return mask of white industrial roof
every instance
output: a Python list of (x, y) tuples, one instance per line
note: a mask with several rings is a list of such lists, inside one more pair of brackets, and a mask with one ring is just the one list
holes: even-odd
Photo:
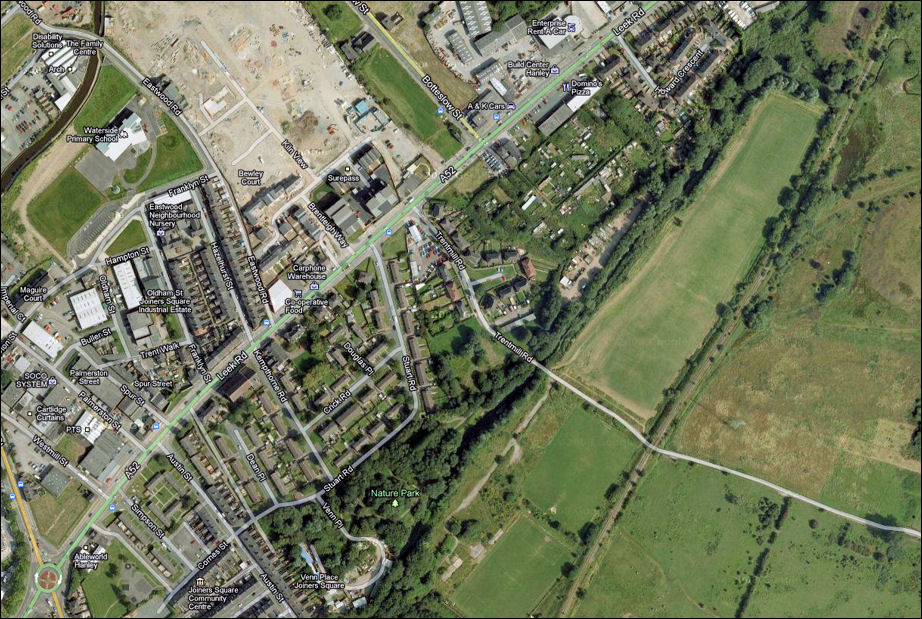
[(562, 19), (567, 24), (573, 24), (575, 31), (573, 32), (565, 32), (558, 34), (541, 34), (537, 36), (548, 49), (552, 49), (562, 42), (570, 35), (575, 35), (582, 32), (582, 21), (578, 16), (572, 15), (568, 15)]
[(80, 329), (86, 329), (102, 323), (108, 320), (108, 315), (102, 306), (101, 300), (97, 291), (94, 287), (70, 296), (69, 300), (74, 310), (78, 323)]
[(29, 323), (23, 331), (23, 335), (31, 342), (52, 358), (55, 358), (63, 348), (63, 344), (55, 339), (52, 335), (43, 329), (37, 322), (34, 321)]
[(136, 277), (134, 269), (130, 262), (123, 262), (114, 266), (113, 270), (124, 298), (126, 308), (130, 310), (138, 307), (143, 299), (143, 295)]
[(116, 161), (123, 153), (133, 146), (147, 143), (147, 138), (144, 132), (140, 117), (135, 113), (131, 113), (121, 124), (118, 130), (119, 137), (117, 141), (113, 142), (101, 142), (97, 144), (97, 149), (112, 161)]
[(268, 290), (271, 306), (273, 313), (278, 312), (285, 307), (285, 300), (292, 296), (292, 290), (282, 279), (278, 279)]
[(589, 95), (576, 95), (569, 100), (566, 105), (572, 112), (576, 112), (595, 94), (602, 88), (598, 86), (590, 86), (585, 90), (589, 90)]
[(168, 192), (165, 192), (156, 196), (151, 199), (151, 202), (155, 204), (162, 204), (177, 205), (193, 200), (191, 190), (186, 190), (171, 196)]
[(89, 411), (85, 411), (79, 419), (76, 426), (82, 428), (81, 433), (82, 438), (86, 439), (89, 443), (94, 444), (104, 430), (105, 426), (104, 422), (95, 415), (91, 414)]

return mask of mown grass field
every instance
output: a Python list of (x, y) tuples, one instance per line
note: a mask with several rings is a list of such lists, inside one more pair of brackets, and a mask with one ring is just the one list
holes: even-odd
[(581, 401), (571, 397), (563, 398), (558, 396), (549, 398), (538, 414), (543, 415), (547, 407), (565, 407), (568, 411), (566, 420), (525, 480), (524, 488), (525, 496), (541, 509), (546, 510), (549, 518), (558, 520), (565, 528), (577, 533), (594, 515), (598, 506), (603, 503), (606, 490), (614, 483), (619, 483), (621, 472), (627, 469), (636, 450), (636, 441), (582, 405)]
[(357, 14), (348, 6), (341, 2), (331, 1), (312, 1), (301, 3), (304, 7), (314, 18), (327, 36), (332, 42), (337, 43), (345, 41), (358, 32), (361, 28), (361, 21)]
[(0, 30), (0, 47), (2, 47), (0, 75), (0, 82), (4, 82), (15, 74), (20, 67), (33, 52), (31, 48), (31, 35), (33, 28), (32, 21), (21, 12), (11, 18)]
[(117, 255), (125, 252), (146, 242), (147, 240), (141, 221), (134, 220), (129, 223), (109, 246), (105, 251), (111, 256)]
[(682, 616), (687, 613), (733, 616), (753, 568), (755, 559), (765, 546), (773, 521), (770, 517), (767, 526), (760, 523), (760, 516), (780, 507), (781, 497), (761, 493), (756, 485), (705, 468), (658, 458), (647, 469), (617, 525), (591, 581), (584, 584), (586, 595), (575, 607), (578, 616)]
[(522, 515), (503, 535), (484, 560), (458, 589), (454, 597), (455, 602), (467, 615), (475, 617), (526, 617), (558, 577), (562, 566), (570, 557), (567, 545), (548, 529), (529, 517)]
[(380, 46), (360, 57), (352, 67), (355, 73), (369, 89), (375, 99), (385, 111), (398, 125), (411, 131), (423, 142), (429, 145), (446, 159), (455, 154), (461, 147), (461, 143), (450, 134), (447, 125), (436, 113), (437, 104), (429, 98), (420, 83), (404, 69), (394, 56)]
[(682, 226), (670, 232), (629, 283), (604, 304), (575, 342), (566, 371), (643, 416), (649, 416), (687, 357), (692, 354), (717, 318), (717, 304), (729, 298), (734, 285), (744, 273), (761, 242), (761, 232), (766, 219), (778, 210), (777, 196), (791, 174), (795, 172), (814, 132), (818, 111), (796, 100), (772, 94), (755, 109), (751, 119), (727, 151), (727, 157), (696, 203), (684, 214)]
[(71, 480), (59, 497), (55, 497), (48, 493), (30, 501), (29, 504), (39, 532), (46, 540), (55, 546), (60, 546), (66, 539), (71, 530), (77, 525), (85, 514), (90, 502), (81, 495), (82, 485), (75, 480)]
[(69, 240), (91, 216), (107, 199), (82, 175), (73, 166), (69, 167), (28, 204), (27, 211), (29, 220), (40, 234), (54, 247), (64, 248)]
[(105, 127), (120, 112), (136, 93), (136, 86), (114, 66), (106, 64), (102, 66), (92, 93), (74, 119), (73, 126), (78, 133), (82, 133), (85, 126), (98, 127)]
[(157, 138), (155, 159), (151, 170), (138, 187), (138, 191), (144, 191), (155, 188), (198, 171), (203, 167), (193, 147), (179, 129), (173, 120), (165, 116), (161, 118), (167, 132)]
[(794, 503), (768, 558), (765, 570), (757, 583), (745, 616), (758, 617), (799, 616), (830, 617), (918, 617), (922, 611), (919, 594), (920, 570), (919, 566), (920, 542), (904, 535), (896, 535), (887, 540), (859, 525), (848, 523), (831, 514), (820, 512), (801, 503)]

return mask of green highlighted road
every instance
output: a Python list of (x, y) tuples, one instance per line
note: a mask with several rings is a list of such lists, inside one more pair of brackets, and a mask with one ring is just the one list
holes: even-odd
[[(539, 92), (522, 105), (495, 129), (456, 161), (454, 165), (459, 167), (465, 164), (498, 135), (520, 120), (527, 110), (554, 88), (561, 84), (566, 77), (581, 67), (606, 44), (614, 38), (614, 33), (609, 33), (592, 47), (567, 69), (562, 71)], [(136, 460), (139, 465), (143, 464), (176, 424), (186, 417), (220, 382), (216, 380), (206, 384), (187, 406), (168, 424)], [(69, 557), (95, 523), (107, 511), (128, 479), (123, 475), (110, 494), (107, 501), (92, 517), (72, 543), (56, 567), (62, 570)], [(385, 234), (386, 229), (382, 229), (369, 238), (360, 248), (338, 267), (331, 272), (320, 288), (305, 296), (308, 300), (325, 291), (336, 277), (349, 267), (369, 248)], [(386, 227), (393, 228), (399, 225), (405, 217), (443, 183), (436, 179), (423, 192), (403, 208), (400, 212)], [(289, 319), (291, 315), (285, 314), (252, 342), (244, 351), (249, 355)], [(457, 178), (458, 173), (451, 178)]]

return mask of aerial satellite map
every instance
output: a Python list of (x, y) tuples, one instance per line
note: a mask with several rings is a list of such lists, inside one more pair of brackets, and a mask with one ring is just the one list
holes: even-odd
[(921, 617), (922, 613), (922, 214), (920, 3), (784, 1), (48, 1), (0, 1), (2, 48), (2, 205), (0, 209), (1, 617), (306, 617)]

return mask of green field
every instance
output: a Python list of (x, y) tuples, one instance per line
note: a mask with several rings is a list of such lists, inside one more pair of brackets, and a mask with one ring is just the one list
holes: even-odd
[(842, 520), (831, 514), (819, 512), (801, 503), (795, 503), (772, 549), (764, 571), (758, 582), (745, 616), (760, 617), (797, 616), (812, 617), (919, 617), (921, 612), (919, 592), (920, 572), (919, 564), (920, 542), (903, 535), (897, 535), (888, 540), (872, 534), (865, 528)]
[(27, 210), (28, 218), (42, 236), (53, 246), (60, 249), (65, 248), (69, 240), (106, 200), (104, 196), (96, 190), (88, 180), (71, 165), (28, 204)]
[[(426, 336), (431, 354), (445, 354), (450, 355), (447, 359), (453, 373), (463, 381), (468, 381), (474, 371), (488, 367), (497, 363), (503, 358), (505, 350), (491, 338), (487, 336), (475, 318), (471, 317), (435, 335)], [(484, 351), (479, 364), (475, 364), (469, 355), (462, 352), (461, 348), (465, 342), (471, 339), (476, 339)]]
[(434, 148), (444, 158), (449, 158), (461, 148), (461, 143), (450, 134), (447, 126), (436, 113), (437, 104), (431, 100), (423, 89), (389, 52), (378, 46), (358, 59), (353, 66), (354, 72), (367, 87), (374, 98), (397, 124), (413, 132), (420, 140)]
[[(780, 507), (780, 496), (767, 494), (768, 503), (761, 507), (759, 487), (705, 468), (657, 458), (647, 469), (610, 539), (597, 571), (589, 583), (582, 583), (587, 593), (575, 609), (578, 616), (682, 616), (698, 608), (720, 616), (732, 616), (743, 593), (755, 559), (765, 545), (768, 532), (758, 521), (764, 506)], [(644, 577), (651, 574), (658, 576), (651, 583)]]
[(557, 539), (556, 535), (529, 517), (523, 515), (503, 535), (493, 548), (489, 549), (487, 557), (458, 589), (454, 597), (456, 603), (466, 615), (474, 617), (526, 617), (561, 573), (561, 566), (571, 557), (567, 545)]
[(65, 540), (70, 532), (86, 514), (89, 501), (82, 496), (83, 486), (78, 482), (72, 479), (58, 498), (48, 493), (28, 502), (39, 532), (47, 541), (55, 546), (60, 546)]
[(117, 69), (113, 66), (107, 64), (101, 67), (96, 83), (89, 97), (74, 119), (73, 126), (78, 132), (82, 132), (85, 126), (104, 127), (123, 109), (136, 93), (135, 85)]
[(114, 241), (109, 246), (106, 250), (107, 255), (113, 256), (121, 254), (146, 242), (147, 240), (141, 221), (137, 220), (133, 220), (128, 224)]
[(361, 29), (361, 21), (357, 14), (342, 2), (332, 1), (312, 1), (300, 3), (313, 16), (328, 38), (336, 44), (347, 40)]
[(614, 428), (612, 424), (601, 419), (598, 414), (585, 409), (581, 402), (572, 397), (563, 399), (558, 396), (549, 399), (538, 414), (545, 414), (544, 408), (563, 405), (572, 411), (525, 480), (524, 489), (526, 497), (572, 532), (578, 532), (593, 516), (597, 507), (603, 503), (605, 493), (611, 484), (619, 482), (622, 471), (628, 469), (637, 443), (633, 438)]
[(31, 45), (32, 22), (20, 11), (11, 18), (0, 30), (0, 47), (2, 47), (0, 75), (0, 82), (4, 82), (13, 75), (33, 52)]
[[(753, 576), (757, 580), (743, 616), (919, 616), (919, 542), (901, 534), (888, 539), (861, 526), (793, 500), (772, 544), (770, 537), (782, 507), (781, 497), (750, 482), (698, 466), (657, 459), (647, 470), (613, 532), (591, 581), (583, 584), (586, 593), (576, 606), (574, 616), (734, 616)], [(756, 577), (756, 558), (767, 548), (764, 570)]]
[(153, 154), (153, 148), (147, 148), (137, 159), (134, 167), (123, 172), (123, 179), (126, 184), (131, 184), (137, 183), (143, 179)]
[[(772, 480), (841, 509), (857, 514), (880, 513), (908, 526), (922, 526), (919, 461), (902, 453), (914, 430), (906, 417), (918, 394), (922, 373), (920, 319), (922, 297), (919, 196), (909, 197), (907, 191), (918, 187), (918, 171), (905, 177), (885, 178), (815, 215), (815, 223), (803, 239), (798, 259), (784, 272), (773, 292), (774, 300), (761, 328), (741, 334), (705, 382), (675, 437), (675, 447)], [(854, 251), (858, 271), (850, 284), (822, 304), (814, 297), (819, 286), (829, 281), (830, 272), (841, 264), (844, 251)], [(871, 216), (858, 205), (891, 193), (897, 193), (881, 211)]]
[[(122, 617), (133, 610), (134, 603), (147, 598), (155, 587), (153, 578), (132, 553), (120, 541), (107, 541), (105, 545), (109, 558), (107, 562), (101, 563), (98, 569), (75, 572), (75, 578), (79, 578), (85, 594), (89, 608), (93, 617)], [(133, 566), (131, 575), (126, 575), (125, 569), (126, 563)]]
[(156, 157), (149, 173), (138, 187), (138, 191), (144, 191), (155, 188), (198, 171), (203, 167), (194, 149), (171, 118), (164, 116), (162, 120), (166, 129), (165, 133), (156, 139)]
[(686, 359), (693, 353), (715, 321), (717, 304), (729, 298), (734, 285), (744, 274), (761, 241), (762, 228), (766, 219), (779, 209), (775, 198), (797, 168), (813, 135), (818, 111), (788, 97), (771, 95), (756, 107), (742, 134), (728, 148), (726, 157), (695, 204), (684, 214), (682, 226), (669, 234), (627, 285), (606, 302), (576, 341), (567, 372), (590, 384), (627, 407), (648, 417)]

